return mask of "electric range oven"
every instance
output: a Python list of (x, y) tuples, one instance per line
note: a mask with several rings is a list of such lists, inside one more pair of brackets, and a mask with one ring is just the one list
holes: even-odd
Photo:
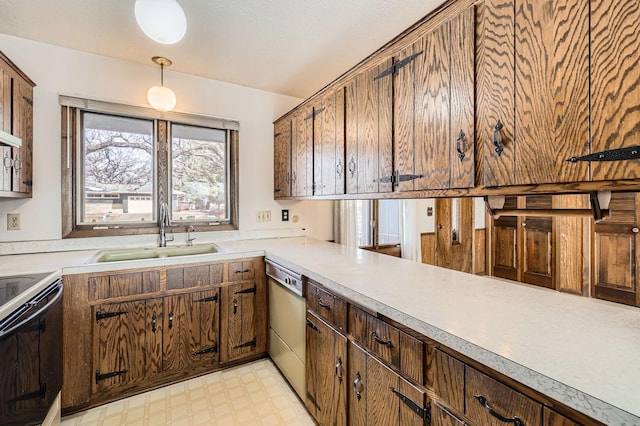
[(62, 281), (56, 274), (43, 273), (6, 277), (0, 277), (0, 425), (29, 425), (42, 423), (53, 405), (62, 387)]

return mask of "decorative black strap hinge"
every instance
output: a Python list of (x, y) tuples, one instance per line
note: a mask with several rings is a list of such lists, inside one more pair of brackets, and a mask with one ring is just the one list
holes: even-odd
[(399, 186), (399, 182), (409, 181), (422, 178), (424, 177), (424, 175), (406, 174), (400, 174), (397, 170), (393, 175), (389, 176), (382, 177), (374, 180), (374, 182), (385, 183), (391, 183), (395, 187)]
[(216, 353), (218, 350), (217, 344), (215, 344), (215, 345), (211, 347), (205, 348), (201, 350), (194, 352), (194, 355), (201, 355), (209, 353)]
[(234, 347), (234, 349), (244, 348), (249, 347), (253, 347), (255, 348), (257, 343), (256, 342), (256, 338), (255, 336), (252, 340), (241, 344)]
[(574, 163), (581, 161), (596, 161), (600, 162), (607, 161), (619, 161), (640, 159), (640, 146), (630, 146), (632, 147), (627, 147), (603, 151), (590, 154), (578, 157), (571, 157), (566, 161)]
[(282, 190), (278, 188), (274, 188), (274, 193), (282, 192), (280, 191)]
[(406, 405), (415, 413), (419, 416), (429, 424), (430, 424), (431, 420), (431, 407), (429, 403), (424, 408), (391, 386), (390, 389), (394, 394), (400, 398), (402, 402)]
[(14, 402), (27, 401), (33, 399), (40, 399), (45, 397), (46, 395), (46, 383), (44, 383), (40, 385), (40, 389), (37, 390), (32, 392), (21, 395), (7, 402)]
[(378, 79), (382, 78), (390, 74), (397, 75), (399, 70), (411, 62), (425, 51), (420, 51), (394, 63), (394, 64), (382, 72), (373, 79), (374, 81)]
[(206, 297), (199, 299), (198, 299), (193, 302), (217, 302), (218, 300), (218, 294), (214, 294), (216, 295)]
[(235, 294), (248, 294), (253, 293), (255, 294), (257, 290), (256, 287), (255, 283), (253, 287), (242, 290), (240, 290), (233, 293)]
[(281, 135), (283, 133), (279, 132), (274, 134), (274, 138), (275, 138)]
[(323, 106), (322, 108), (316, 109), (313, 110), (311, 114), (310, 114), (304, 118), (305, 121), (311, 119), (316, 119), (314, 118), (326, 109)]
[(97, 371), (96, 369), (95, 376), (95, 383), (97, 384), (101, 381), (106, 379), (115, 377), (120, 375), (125, 374), (129, 371), (127, 370), (123, 370), (110, 372), (101, 374), (98, 369)]
[(107, 312), (102, 313), (98, 310), (97, 312), (96, 310), (96, 323), (103, 319), (119, 316), (128, 313), (128, 311)]
[(306, 321), (306, 325), (313, 330), (319, 333), (320, 333), (320, 331), (318, 327), (311, 321), (308, 318)]
[(33, 106), (33, 101), (32, 99), (25, 96), (23, 96), (23, 99), (31, 106)]

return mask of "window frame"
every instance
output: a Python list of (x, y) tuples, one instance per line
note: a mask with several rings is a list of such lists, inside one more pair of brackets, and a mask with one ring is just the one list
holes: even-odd
[[(61, 116), (61, 146), (62, 238), (71, 238), (155, 234), (160, 231), (158, 208), (162, 202), (170, 203), (171, 153), (170, 127), (172, 123), (219, 129), (227, 132), (227, 140), (228, 152), (226, 158), (228, 165), (228, 174), (227, 197), (229, 201), (229, 221), (187, 221), (171, 222), (166, 227), (168, 232), (186, 232), (186, 228), (192, 226), (197, 232), (238, 230), (239, 203), (238, 190), (238, 156), (239, 126), (238, 122), (199, 115), (170, 112), (161, 113), (149, 108), (71, 97), (60, 94)], [(133, 223), (83, 224), (78, 223), (80, 187), (82, 178), (81, 140), (83, 136), (81, 118), (83, 111), (132, 118), (153, 120), (155, 157), (154, 161), (153, 220), (146, 223), (138, 222)]]
[(401, 242), (388, 244), (380, 244), (379, 229), (379, 201), (381, 201), (377, 199), (369, 200), (370, 204), (371, 214), (371, 222), (369, 226), (369, 230), (372, 244), (368, 245), (359, 246), (359, 248), (372, 251), (376, 251), (394, 248), (401, 248)]

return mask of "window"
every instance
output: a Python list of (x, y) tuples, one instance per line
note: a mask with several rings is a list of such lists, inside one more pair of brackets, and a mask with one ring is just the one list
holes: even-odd
[(378, 249), (384, 246), (396, 246), (400, 244), (400, 200), (372, 200), (364, 201), (360, 200), (356, 202), (357, 216), (357, 239), (359, 247)]
[(155, 110), (61, 96), (62, 111), (63, 163), (63, 237), (73, 237), (151, 233), (158, 232), (159, 206), (166, 203), (170, 208), (169, 225), (182, 232), (185, 226), (193, 226), (198, 230), (222, 230), (237, 229), (237, 173), (236, 166), (238, 131), (236, 122), (177, 113), (164, 113), (162, 119), (155, 118)]

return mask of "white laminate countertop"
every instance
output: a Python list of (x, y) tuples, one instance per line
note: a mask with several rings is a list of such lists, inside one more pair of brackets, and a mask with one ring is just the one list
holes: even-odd
[(501, 280), (462, 273), (304, 237), (293, 238), (230, 241), (217, 243), (225, 253), (176, 258), (99, 264), (85, 264), (96, 252), (91, 251), (3, 256), (0, 260), (0, 276), (18, 273), (48, 271), (56, 264), (66, 274), (152, 266), (160, 264), (210, 261), (265, 254), (273, 260), (315, 280), (338, 293), (409, 327), (483, 364), (608, 425), (640, 425), (640, 309)]

